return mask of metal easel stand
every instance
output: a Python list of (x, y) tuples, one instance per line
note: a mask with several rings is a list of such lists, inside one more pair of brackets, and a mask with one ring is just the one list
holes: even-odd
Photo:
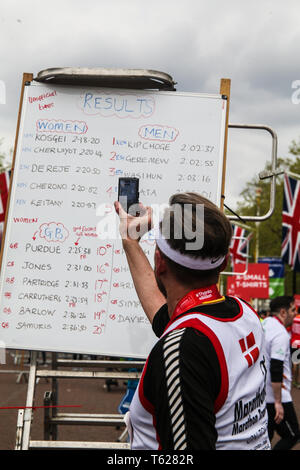
[[(130, 380), (139, 379), (141, 372), (125, 372), (119, 369), (141, 369), (145, 363), (140, 361), (117, 361), (95, 360), (73, 360), (57, 359), (57, 354), (53, 352), (52, 359), (52, 370), (37, 370), (37, 352), (33, 351), (31, 358), (26, 405), (25, 409), (20, 409), (18, 414), (15, 450), (76, 449), (129, 449), (129, 443), (125, 442), (127, 435), (126, 429), (122, 433), (116, 442), (94, 442), (72, 441), (61, 441), (57, 440), (58, 425), (83, 425), (116, 426), (122, 428), (126, 427), (121, 414), (98, 414), (76, 413), (63, 413), (57, 412), (58, 394), (58, 380), (63, 378), (86, 379), (91, 378), (123, 380)], [(33, 417), (35, 386), (39, 378), (43, 378), (52, 379), (52, 390), (45, 393), (44, 398), (45, 413), (44, 418), (44, 440), (30, 440), (30, 430)], [(58, 370), (59, 366), (63, 367), (76, 366), (80, 366), (80, 368), (101, 368), (105, 371), (90, 371)], [(105, 369), (118, 370), (106, 372)]]
[(271, 179), (270, 188), (270, 201), (269, 208), (266, 214), (257, 216), (237, 215), (230, 215), (229, 218), (231, 220), (240, 221), (242, 220), (246, 222), (250, 221), (261, 222), (266, 220), (270, 218), (273, 213), (275, 208), (276, 190), (276, 177), (285, 172), (277, 167), (277, 155), (278, 141), (276, 132), (270, 127), (265, 125), (251, 124), (237, 124), (229, 123), (227, 128), (245, 129), (260, 130), (268, 132), (271, 136), (272, 140), (271, 159), (271, 171), (263, 171), (259, 173), (260, 180)]
[(29, 442), (31, 424), (34, 401), (35, 386), (36, 380), (37, 358), (37, 352), (32, 350), (31, 358), (29, 375), (28, 380), (28, 385), (26, 402), (25, 409), (20, 409), (18, 413), (17, 428), (16, 446), (15, 447), (16, 450), (27, 450)]

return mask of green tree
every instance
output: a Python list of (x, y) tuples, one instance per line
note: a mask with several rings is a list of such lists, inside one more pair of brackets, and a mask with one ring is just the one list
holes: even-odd
[[(259, 236), (259, 256), (281, 256), (282, 226), (283, 188), (283, 175), (276, 176), (276, 199), (274, 212), (270, 218), (258, 224), (254, 222), (247, 222), (247, 225), (253, 229), (254, 235), (250, 243), (250, 262), (256, 261), (256, 237)], [(265, 181), (254, 178), (247, 183), (245, 188), (241, 193), (242, 201), (238, 205), (236, 213), (245, 216), (262, 215), (266, 214), (269, 208), (270, 182), (267, 178)], [(290, 156), (286, 158), (278, 158), (278, 167), (283, 171), (289, 171), (296, 174), (300, 174), (300, 141), (293, 141), (289, 149)], [(286, 266), (285, 287), (286, 295), (293, 294), (293, 274), (290, 268)], [(271, 170), (271, 164), (267, 164), (265, 170)], [(296, 279), (298, 283), (300, 279), (300, 273), (297, 273)]]

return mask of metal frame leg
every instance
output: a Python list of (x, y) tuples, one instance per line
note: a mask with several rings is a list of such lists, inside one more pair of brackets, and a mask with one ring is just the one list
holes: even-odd
[(36, 378), (37, 360), (37, 351), (31, 351), (31, 357), (30, 368), (28, 382), (28, 386), (26, 403), (26, 407), (24, 411), (24, 420), (23, 433), (21, 443), (21, 450), (28, 450), (29, 448), (30, 434), (30, 430), (32, 418), (34, 401), (35, 391)]

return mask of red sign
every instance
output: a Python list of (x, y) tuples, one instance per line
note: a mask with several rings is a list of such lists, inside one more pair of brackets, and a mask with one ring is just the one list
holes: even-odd
[[(239, 275), (229, 276), (227, 280), (227, 295), (232, 295), (240, 297), (248, 301), (255, 298), (269, 298), (269, 264), (261, 263), (249, 263), (247, 273)], [(234, 272), (239, 272), (243, 273), (245, 270), (245, 265), (239, 264), (234, 265)]]
[(300, 315), (297, 315), (294, 319), (293, 323), (291, 327), (291, 344), (292, 348), (300, 348)]

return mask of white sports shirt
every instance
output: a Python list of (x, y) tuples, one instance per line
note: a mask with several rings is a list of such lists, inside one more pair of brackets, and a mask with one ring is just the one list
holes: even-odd
[[(270, 446), (267, 431), (266, 390), (266, 373), (262, 327), (256, 313), (245, 303), (236, 299), (240, 306), (239, 312), (235, 317), (228, 319), (215, 318), (209, 315), (198, 313), (187, 313), (177, 318), (173, 318), (158, 343), (165, 342), (165, 351), (169, 344), (173, 348), (177, 347), (177, 343), (183, 335), (186, 328), (193, 328), (204, 333), (213, 344), (219, 359), (221, 374), (221, 389), (215, 405), (216, 428), (218, 435), (216, 449), (221, 450), (269, 450)], [(130, 413), (126, 416), (126, 420), (130, 435), (132, 449), (160, 449), (160, 441), (157, 431), (156, 423), (159, 418), (156, 414), (157, 404), (151, 403), (146, 399), (143, 379), (149, 366), (147, 360), (140, 382), (130, 406)], [(181, 441), (185, 443), (184, 436), (184, 412), (182, 422), (176, 418), (175, 424), (181, 433)], [(177, 354), (175, 363), (180, 364), (178, 349), (171, 353)], [(180, 395), (180, 379), (174, 390)], [(172, 416), (173, 396), (169, 392), (172, 402), (170, 412)], [(187, 447), (178, 447), (179, 451)]]
[(274, 395), (271, 383), (270, 368), (270, 363), (271, 359), (276, 359), (283, 362), (283, 377), (281, 397), (282, 404), (283, 403), (292, 401), (291, 392), (291, 384), (292, 380), (291, 365), (290, 342), (290, 336), (286, 328), (278, 318), (271, 316), (273, 317), (268, 317), (262, 322), (263, 328), (265, 334), (266, 352), (267, 368), (268, 372), (267, 377), (267, 385), (266, 389), (267, 393), (267, 403), (274, 403)]

